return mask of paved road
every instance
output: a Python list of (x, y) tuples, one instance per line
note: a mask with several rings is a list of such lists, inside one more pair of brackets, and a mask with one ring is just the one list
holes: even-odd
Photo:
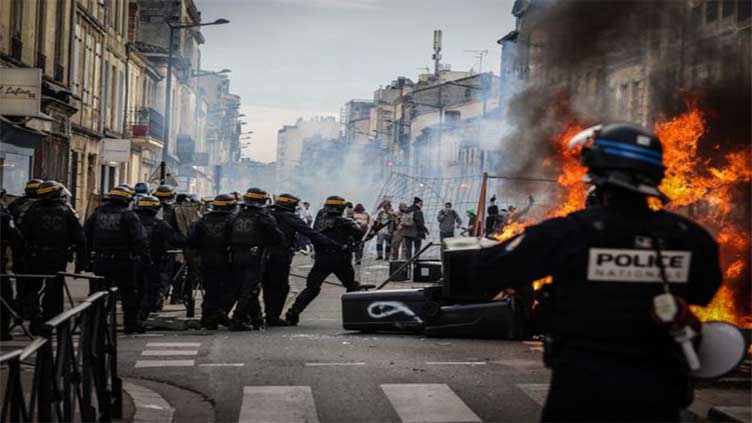
[[(340, 307), (341, 288), (325, 286), (321, 295), (301, 317), (301, 325), (288, 328), (272, 328), (265, 332), (192, 331), (151, 333), (146, 336), (127, 336), (120, 339), (120, 369), (123, 376), (165, 382), (199, 393), (214, 402), (217, 421), (272, 422), (388, 422), (411, 421), (437, 422), (456, 421), (533, 421), (538, 419), (550, 372), (541, 366), (541, 348), (534, 343), (423, 338), (418, 336), (348, 333), (341, 328)], [(296, 258), (297, 273), (306, 274), (309, 258)], [(294, 292), (302, 288), (304, 280), (292, 279)], [(179, 410), (181, 403), (172, 403)]]

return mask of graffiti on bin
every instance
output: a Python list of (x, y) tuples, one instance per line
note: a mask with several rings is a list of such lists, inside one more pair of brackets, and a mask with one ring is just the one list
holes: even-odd
[(415, 319), (415, 321), (419, 322), (423, 321), (413, 311), (402, 302), (394, 301), (380, 301), (378, 302), (373, 302), (368, 306), (367, 311), (370, 317), (376, 319), (383, 319), (390, 316), (398, 314), (404, 314)]

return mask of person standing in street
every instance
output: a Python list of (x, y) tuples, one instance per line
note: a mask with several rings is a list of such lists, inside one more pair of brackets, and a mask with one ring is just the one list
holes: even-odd
[[(86, 250), (86, 243), (82, 227), (77, 216), (64, 199), (65, 189), (63, 185), (55, 181), (45, 181), (36, 189), (37, 199), (26, 211), (20, 227), (26, 243), (26, 253), (24, 261), (35, 273), (52, 275), (65, 271), (68, 263), (75, 253), (76, 272), (82, 271), (86, 266), (87, 257)], [(31, 311), (31, 329), (34, 334), (39, 333), (42, 323), (63, 311), (64, 297), (64, 280), (61, 275), (52, 279), (27, 279), (23, 297), (24, 308)], [(39, 308), (39, 293), (43, 289), (43, 298), (41, 312)]]
[(231, 325), (223, 307), (231, 301), (229, 297), (236, 291), (229, 255), (230, 242), (229, 237), (237, 206), (237, 202), (234, 196), (229, 194), (218, 194), (212, 202), (212, 210), (203, 216), (193, 228), (186, 243), (188, 247), (197, 251), (201, 258), (201, 271), (205, 294), (202, 309), (201, 325), (210, 330), (216, 330), (220, 324), (227, 327)]
[(447, 202), (444, 209), (440, 210), (438, 213), (437, 219), (439, 223), (440, 239), (442, 241), (446, 238), (454, 237), (455, 228), (460, 228), (462, 221), (457, 212), (452, 207), (452, 202)]
[(394, 230), (394, 226), (393, 222), (395, 218), (391, 203), (386, 203), (376, 216), (376, 221), (382, 228), (378, 231), (376, 244), (377, 256), (377, 260), (388, 260), (391, 254), (391, 244)]
[(303, 234), (311, 240), (315, 248), (319, 245), (330, 246), (338, 246), (338, 244), (311, 228), (295, 213), (296, 207), (300, 200), (294, 195), (285, 193), (276, 197), (274, 204), (271, 208), (271, 212), (283, 234), (283, 240), (269, 249), (269, 257), (264, 272), (263, 283), (263, 291), (265, 322), (267, 326), (287, 326), (288, 322), (280, 317), (290, 288), (289, 283), (289, 274), (296, 244), (296, 234)]
[[(366, 211), (362, 203), (357, 203), (354, 209), (352, 219), (360, 226), (364, 233), (367, 229), (370, 222), (370, 215)], [(364, 250), (364, 244), (359, 242), (355, 249), (355, 263), (359, 266), (362, 262)]]
[(140, 220), (145, 230), (148, 247), (151, 255), (150, 263), (145, 263), (141, 272), (141, 282), (140, 286), (141, 296), (141, 320), (145, 320), (149, 314), (161, 308), (160, 304), (162, 300), (160, 274), (169, 259), (168, 250), (182, 247), (182, 240), (173, 228), (158, 216), (158, 211), (160, 207), (160, 202), (156, 197), (148, 195), (141, 195), (136, 201), (134, 209)]
[(406, 260), (410, 260), (412, 256), (420, 251), (422, 243), (426, 238), (429, 233), (428, 229), (425, 225), (425, 219), (422, 211), (423, 201), (419, 197), (415, 197), (413, 203), (401, 217), (401, 224), (404, 230), (403, 236), (404, 254)]
[[(349, 292), (359, 290), (360, 286), (355, 280), (355, 274), (352, 263), (352, 253), (346, 246), (358, 244), (365, 233), (366, 229), (360, 224), (343, 216), (345, 199), (339, 196), (331, 196), (326, 199), (323, 213), (318, 213), (314, 228), (323, 235), (335, 241), (335, 245), (325, 245), (319, 244), (316, 248), (316, 254), (314, 264), (306, 279), (306, 287), (297, 297), (294, 303), (287, 311), (285, 319), (290, 325), (297, 325), (299, 321), (299, 316), (306, 307), (317, 297), (325, 280), (333, 272)], [(358, 209), (356, 205), (356, 214)]]
[(148, 242), (145, 230), (137, 214), (129, 208), (135, 191), (119, 186), (112, 189), (104, 199), (105, 203), (96, 209), (86, 222), (84, 228), (88, 248), (92, 253), (92, 266), (94, 273), (105, 278), (108, 285), (118, 287), (123, 313), (124, 329), (125, 333), (144, 332), (144, 327), (139, 318), (141, 298), (139, 270), (150, 263), (151, 259), (148, 248)]
[(250, 188), (243, 196), (243, 203), (240, 210), (233, 219), (230, 234), (231, 263), (238, 291), (236, 304), (230, 324), (230, 329), (236, 331), (260, 330), (264, 327), (264, 323), (259, 298), (260, 288), (263, 275), (263, 270), (268, 249), (282, 241), (283, 235), (266, 205), (268, 194), (260, 188)]
[(706, 305), (713, 297), (722, 281), (717, 244), (708, 232), (691, 220), (664, 210), (653, 211), (647, 203), (650, 196), (667, 203), (668, 199), (658, 188), (666, 170), (662, 162), (662, 146), (657, 136), (643, 128), (626, 124), (592, 126), (576, 136), (569, 142), (570, 148), (580, 148), (581, 161), (588, 169), (587, 177), (600, 192), (599, 203), (563, 217), (550, 219), (526, 228), (523, 233), (491, 248), (483, 249), (479, 257), (479, 275), (488, 275), (487, 280), (478, 280), (500, 290), (524, 286), (549, 274), (553, 277), (550, 327), (546, 336), (544, 358), (546, 365), (552, 369), (552, 378), (542, 416), (542, 421), (680, 421), (680, 410), (691, 403), (693, 392), (686, 363), (673, 330), (688, 327), (699, 333), (702, 325), (687, 304)]
[(398, 212), (394, 215), (392, 223), (394, 229), (393, 232), (391, 246), (391, 260), (395, 261), (399, 259), (399, 252), (404, 250), (403, 243), (404, 233), (406, 228), (402, 226), (402, 217), (408, 213), (408, 207), (406, 203), (400, 203), (398, 207)]

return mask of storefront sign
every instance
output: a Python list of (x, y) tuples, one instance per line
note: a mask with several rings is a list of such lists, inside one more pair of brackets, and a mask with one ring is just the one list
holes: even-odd
[(112, 139), (104, 138), (102, 144), (102, 161), (107, 162), (119, 163), (128, 162), (130, 158), (131, 148), (131, 141), (128, 139)]
[(41, 104), (41, 88), (42, 74), (41, 69), (35, 68), (0, 68), (0, 115), (15, 116), (39, 116)]

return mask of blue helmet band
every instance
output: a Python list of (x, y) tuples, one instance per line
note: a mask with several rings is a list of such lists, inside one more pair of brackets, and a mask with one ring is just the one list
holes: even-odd
[(639, 146), (626, 144), (615, 141), (600, 139), (595, 139), (594, 146), (600, 147), (605, 154), (615, 155), (648, 163), (652, 165), (663, 166), (662, 159), (662, 153), (654, 150)]

